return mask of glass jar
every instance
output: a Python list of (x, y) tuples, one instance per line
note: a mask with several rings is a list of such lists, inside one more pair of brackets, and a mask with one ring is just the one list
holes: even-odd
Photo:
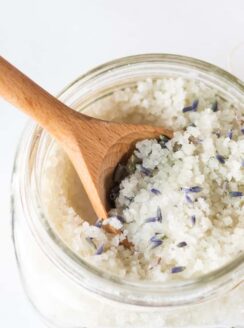
[[(51, 228), (43, 210), (40, 193), (44, 162), (53, 143), (52, 139), (36, 123), (30, 122), (26, 128), (20, 142), (14, 167), (12, 185), (13, 235), (17, 261), (24, 288), (33, 306), (50, 327), (75, 328), (120, 328), (198, 327), (219, 327), (242, 326), (244, 322), (244, 255), (242, 254), (224, 267), (196, 279), (166, 283), (136, 282), (125, 281), (91, 266), (71, 251)], [(133, 85), (139, 80), (149, 77), (178, 76), (197, 79), (217, 89), (220, 94), (236, 103), (244, 103), (244, 85), (238, 79), (219, 68), (201, 61), (176, 55), (140, 55), (120, 59), (101, 66), (80, 77), (66, 88), (59, 96), (60, 100), (79, 111), (83, 111), (90, 105), (120, 88)]]

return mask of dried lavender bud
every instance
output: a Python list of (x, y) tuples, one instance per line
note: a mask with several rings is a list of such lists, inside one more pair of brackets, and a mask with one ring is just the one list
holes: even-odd
[(145, 221), (145, 223), (150, 223), (159, 221), (158, 220), (158, 218), (156, 217), (150, 217), (152, 218), (147, 218)]
[(162, 213), (160, 207), (158, 207), (157, 210), (157, 218), (158, 222), (162, 222)]
[(161, 245), (163, 242), (162, 240), (156, 240), (152, 242), (153, 246), (152, 244), (152, 249), (153, 249)]
[(243, 196), (243, 192), (237, 191), (233, 191), (229, 192), (229, 195), (232, 197), (242, 197)]
[(230, 129), (227, 133), (227, 137), (231, 140), (233, 136), (233, 131), (231, 130)]
[(96, 255), (101, 255), (104, 251), (104, 246), (102, 243), (97, 249), (97, 250), (95, 254)]
[(154, 236), (150, 238), (150, 242), (152, 245), (152, 249), (157, 247), (161, 245), (163, 243), (163, 239), (157, 238), (159, 237), (155, 234)]
[(155, 233), (155, 235), (154, 235), (150, 238), (150, 242), (154, 242), (155, 240), (159, 240), (158, 235), (161, 233)]
[(199, 105), (199, 100), (195, 100), (193, 101), (191, 106), (184, 107), (182, 111), (183, 113), (190, 112), (195, 112), (197, 111), (198, 103)]
[(162, 220), (162, 213), (160, 207), (157, 208), (157, 213), (155, 217), (151, 217), (146, 219), (145, 222), (145, 223), (160, 222), (161, 224)]
[(199, 103), (199, 100), (194, 100), (192, 104), (192, 108), (195, 112), (196, 111)]
[(217, 112), (218, 110), (218, 102), (216, 101), (214, 101), (211, 107), (211, 108), (213, 112)]
[(150, 191), (154, 194), (156, 195), (160, 195), (161, 193), (158, 189), (154, 188), (153, 187)]
[(186, 106), (188, 107), (184, 107), (182, 111), (184, 113), (192, 111), (192, 106)]
[(123, 225), (126, 221), (125, 218), (119, 215), (115, 215), (115, 216)]
[(145, 168), (142, 164), (141, 167), (141, 172), (145, 175), (151, 177), (152, 177), (152, 170), (148, 168)]
[(193, 201), (189, 195), (187, 194), (190, 193), (198, 193), (202, 191), (202, 188), (199, 186), (192, 186), (194, 187), (187, 188), (183, 188), (181, 189), (185, 191), (185, 198), (188, 203), (193, 203)]
[(99, 228), (101, 228), (103, 223), (103, 219), (97, 219), (97, 220), (94, 225)]
[(194, 226), (196, 222), (196, 216), (194, 215), (191, 216), (191, 221)]
[(187, 246), (187, 243), (184, 241), (183, 241), (179, 243), (178, 242), (177, 247), (181, 248)]
[(216, 154), (216, 159), (222, 164), (226, 163), (225, 162), (225, 158), (221, 155), (219, 154)]
[(185, 198), (188, 203), (193, 203), (193, 201), (190, 196), (186, 193), (185, 194)]
[(244, 127), (241, 128), (241, 133), (244, 134)]
[(185, 270), (186, 268), (183, 266), (175, 266), (177, 267), (173, 267), (171, 270), (171, 273), (174, 274), (175, 273), (179, 273)]
[(192, 186), (194, 187), (186, 188), (181, 188), (187, 193), (198, 193), (202, 191), (202, 188), (199, 186)]

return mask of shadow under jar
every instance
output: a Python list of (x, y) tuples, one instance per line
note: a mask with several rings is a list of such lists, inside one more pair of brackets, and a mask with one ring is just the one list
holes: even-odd
[[(244, 266), (244, 255), (242, 254), (231, 262), (215, 271), (190, 280), (173, 280), (169, 282), (131, 281), (120, 278), (91, 265), (72, 251), (53, 228), (46, 214), (42, 200), (42, 183), (45, 164), (55, 142), (38, 126), (32, 122), (27, 125), (20, 142), (13, 171), (12, 190), (12, 217), (14, 244), (18, 266), (25, 291), (34, 307), (48, 326), (64, 328), (96, 328), (104, 328), (131, 327), (135, 328), (184, 327), (219, 327), (242, 326), (244, 321), (244, 286), (243, 282)], [(86, 112), (90, 107), (109, 96), (116, 90), (133, 86), (139, 81), (147, 78), (178, 77), (198, 80), (215, 89), (226, 98), (236, 103), (243, 103), (244, 86), (239, 80), (221, 69), (207, 63), (183, 56), (154, 54), (136, 56), (119, 59), (99, 67), (82, 76), (62, 91), (58, 98), (74, 109)]]

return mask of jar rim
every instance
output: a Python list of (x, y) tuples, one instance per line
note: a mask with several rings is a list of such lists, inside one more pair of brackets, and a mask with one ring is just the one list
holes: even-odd
[[(184, 305), (188, 303), (194, 302), (204, 297), (211, 297), (220, 290), (234, 287), (233, 277), (241, 280), (242, 272), (244, 265), (244, 254), (242, 254), (224, 266), (216, 270), (193, 279), (178, 281), (171, 281), (166, 283), (152, 282), (136, 282), (120, 278), (96, 268), (92, 265), (85, 261), (69, 248), (54, 231), (51, 230), (47, 219), (41, 210), (36, 181), (32, 175), (21, 174), (17, 180), (17, 191), (26, 197), (25, 202), (31, 197), (32, 202), (32, 210), (31, 214), (25, 207), (26, 215), (29, 216), (28, 222), (32, 232), (39, 245), (53, 263), (73, 280), (90, 290), (108, 298), (122, 302), (147, 306), (161, 306)], [(66, 94), (76, 88), (77, 84), (81, 87), (86, 82), (103, 75), (108, 72), (115, 71), (122, 67), (128, 67), (133, 68), (133, 65), (148, 63), (160, 63), (165, 62), (174, 63), (183, 67), (191, 68), (213, 74), (217, 78), (222, 78), (241, 93), (244, 94), (244, 84), (237, 78), (231, 74), (216, 66), (200, 60), (184, 56), (168, 54), (146, 54), (126, 57), (114, 60), (99, 66), (82, 75), (68, 85), (59, 93), (58, 98), (65, 101)], [(33, 149), (37, 150), (45, 133), (40, 127), (32, 122), (27, 128), (21, 140), (18, 150), (15, 163), (15, 167), (19, 167), (19, 162), (24, 170), (29, 164), (30, 156), (33, 156)], [(16, 179), (13, 179), (13, 189), (15, 195), (16, 193)], [(92, 282), (96, 280), (99, 284), (99, 287), (94, 287)], [(33, 166), (33, 175), (37, 168), (35, 162)], [(29, 193), (24, 189), (29, 186)], [(43, 241), (44, 233), (45, 235), (45, 247)], [(116, 289), (116, 292), (110, 293), (112, 289)], [(15, 176), (17, 170), (14, 170), (13, 177)], [(23, 157), (23, 147), (25, 153)], [(131, 294), (126, 296), (126, 292)], [(35, 221), (32, 219), (36, 217)]]

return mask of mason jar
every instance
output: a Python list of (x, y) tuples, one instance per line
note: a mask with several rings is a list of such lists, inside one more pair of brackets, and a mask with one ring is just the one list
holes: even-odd
[[(76, 328), (125, 328), (200, 327), (244, 327), (244, 253), (229, 263), (215, 271), (193, 279), (160, 283), (145, 281), (128, 281), (119, 278), (110, 273), (104, 272), (88, 263), (74, 253), (53, 230), (43, 208), (41, 193), (41, 186), (43, 175), (43, 169), (48, 153), (54, 142), (44, 130), (33, 122), (29, 122), (24, 131), (18, 149), (13, 171), (12, 188), (12, 215), (13, 237), (18, 267), (24, 289), (34, 308), (49, 327)], [(166, 76), (178, 76), (189, 79), (194, 78), (217, 90), (221, 94), (235, 103), (244, 103), (244, 86), (242, 82), (230, 74), (215, 66), (198, 60), (181, 56), (162, 54), (148, 54), (119, 59), (98, 67), (77, 79), (60, 93), (59, 100), (78, 111), (83, 111), (88, 107), (119, 89), (135, 85), (137, 81), (147, 78), (158, 78)]]

